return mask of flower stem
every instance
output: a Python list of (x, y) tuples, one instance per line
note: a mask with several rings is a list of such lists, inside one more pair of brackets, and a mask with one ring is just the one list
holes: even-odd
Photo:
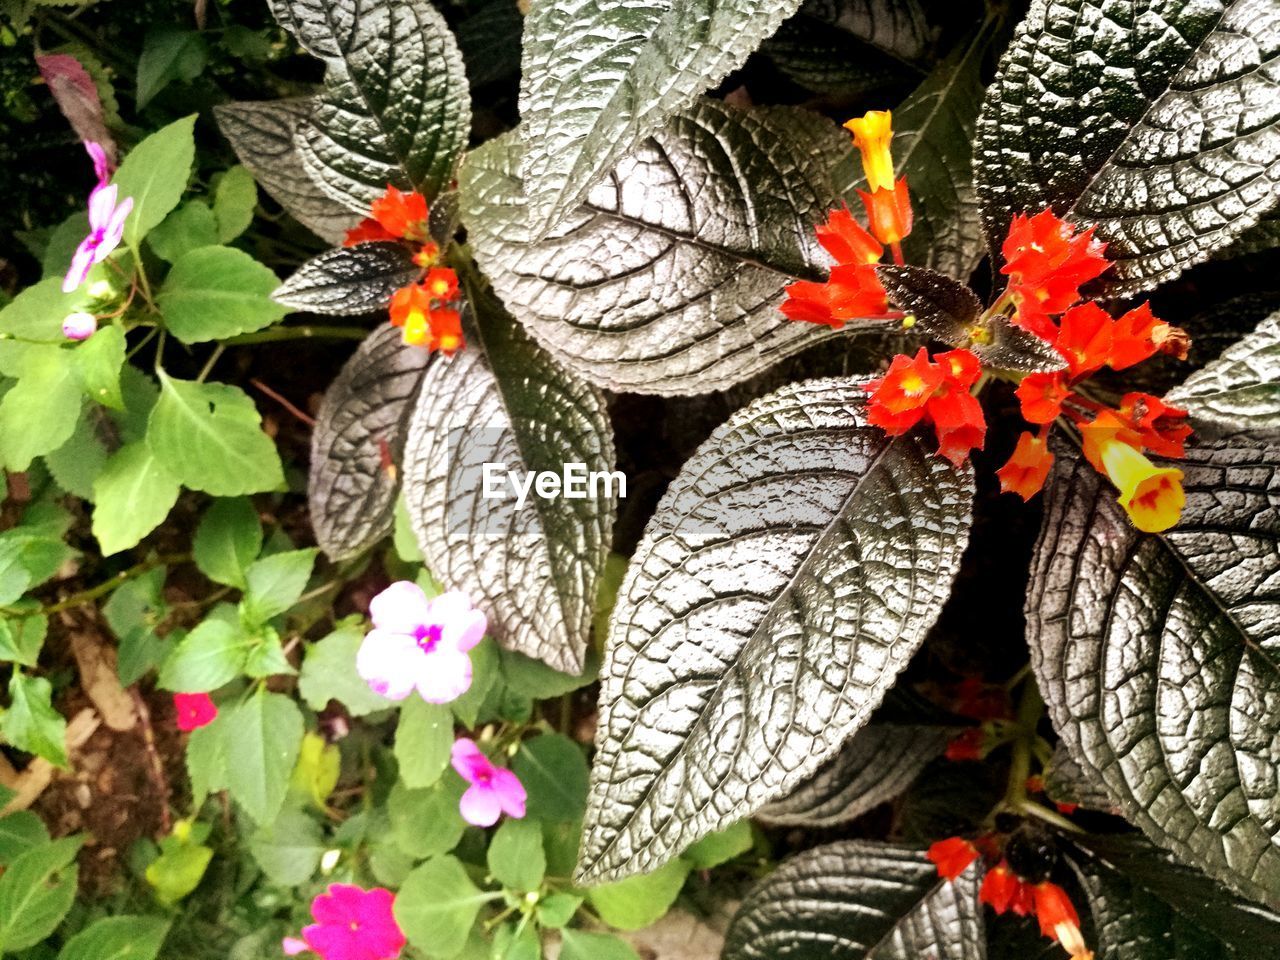
[(0, 607), (0, 615), (22, 617), (40, 614), (49, 615), (87, 604), (112, 591), (127, 581), (138, 577), (158, 566), (176, 565), (190, 560), (190, 554), (159, 554), (151, 557), (133, 566), (94, 586), (73, 594), (53, 604), (41, 607), (37, 610), (18, 608), (8, 606)]
[(224, 346), (239, 346), (269, 342), (316, 339), (339, 339), (364, 340), (371, 332), (368, 328), (347, 326), (308, 326), (278, 327), (259, 332), (240, 335), (223, 341)]

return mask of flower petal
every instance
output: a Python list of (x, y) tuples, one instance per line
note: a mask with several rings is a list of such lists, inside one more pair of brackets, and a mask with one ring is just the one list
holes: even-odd
[(460, 802), (460, 812), (464, 820), (475, 826), (488, 827), (496, 823), (502, 812), (501, 800), (490, 786), (473, 785), (463, 795)]
[(443, 623), (441, 638), (444, 645), (464, 653), (474, 648), (484, 637), (487, 627), (487, 619), (484, 612), (472, 609)]
[(94, 256), (97, 243), (97, 238), (94, 234), (81, 241), (73, 256), (62, 285), (62, 291), (66, 293), (72, 292), (85, 282), (94, 264)]
[(118, 187), (114, 184), (96, 186), (90, 193), (88, 200), (88, 217), (91, 231), (99, 231), (107, 225), (116, 209), (116, 201), (118, 194)]
[(503, 812), (514, 818), (519, 819), (524, 817), (526, 813), (527, 792), (516, 775), (509, 770), (500, 768), (493, 773), (492, 788), (497, 796)]
[(491, 775), (495, 768), (484, 754), (472, 740), (465, 738), (460, 738), (454, 742), (451, 752), (451, 763), (455, 771), (466, 781), (473, 784), (482, 776)]
[(461, 696), (470, 688), (472, 681), (472, 664), (468, 655), (445, 647), (441, 647), (423, 658), (423, 664), (417, 675), (416, 684), (419, 693), (426, 702), (437, 704), (449, 703)]
[(95, 257), (95, 261), (99, 262), (118, 246), (122, 239), (125, 222), (133, 207), (133, 199), (129, 197), (124, 199), (114, 211), (103, 229), (99, 250)]
[(391, 700), (403, 700), (413, 689), (419, 673), (423, 668), (425, 658), (412, 636), (383, 630), (372, 630), (365, 638), (357, 654), (356, 663), (357, 672), (375, 692)]
[(370, 617), (378, 630), (407, 634), (413, 634), (418, 627), (431, 622), (429, 618), (430, 604), (421, 588), (411, 581), (397, 581), (376, 595), (370, 603)]

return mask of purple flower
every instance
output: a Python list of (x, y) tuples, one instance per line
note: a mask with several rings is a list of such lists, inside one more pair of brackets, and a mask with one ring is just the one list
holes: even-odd
[(97, 328), (97, 321), (93, 314), (81, 311), (68, 314), (63, 320), (62, 325), (63, 335), (70, 340), (81, 341), (86, 339), (95, 333)]
[(80, 244), (74, 254), (62, 286), (63, 292), (71, 292), (83, 283), (94, 265), (103, 261), (121, 243), (125, 220), (133, 206), (133, 198), (126, 198), (117, 205), (118, 185), (101, 183), (90, 193), (88, 210), (90, 233)]
[(98, 186), (105, 186), (110, 178), (111, 170), (110, 161), (104, 147), (98, 143), (91, 141), (86, 141), (84, 145), (91, 158), (98, 181)]
[(471, 785), (461, 798), (460, 811), (463, 819), (474, 826), (488, 827), (496, 823), (502, 813), (516, 819), (525, 817), (527, 795), (525, 789), (515, 774), (508, 770), (494, 766), (471, 739), (461, 738), (454, 743), (451, 754), (452, 765), (456, 772)]
[(374, 629), (368, 633), (357, 655), (357, 672), (376, 693), (393, 700), (403, 700), (416, 688), (424, 700), (430, 703), (449, 703), (468, 691), (472, 681), (472, 665), (468, 652), (483, 638), (487, 624), (484, 614), (474, 609), (464, 594), (451, 590), (429, 601), (417, 584), (400, 580), (378, 594), (369, 605)]

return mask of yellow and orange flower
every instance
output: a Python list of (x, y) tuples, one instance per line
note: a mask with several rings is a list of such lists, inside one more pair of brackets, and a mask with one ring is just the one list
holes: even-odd
[(1054, 461), (1054, 455), (1048, 449), (1047, 438), (1024, 431), (1020, 435), (1015, 449), (1008, 462), (996, 472), (1003, 492), (1016, 493), (1025, 500), (1029, 500), (1041, 491)]
[(1094, 421), (1081, 426), (1085, 454), (1093, 466), (1107, 476), (1119, 491), (1117, 499), (1137, 529), (1150, 533), (1163, 532), (1178, 522), (1185, 503), (1185, 494), (1182, 486), (1183, 472), (1177, 469), (1156, 467), (1140, 450), (1141, 440), (1135, 436), (1131, 427), (1111, 411), (1102, 411)]

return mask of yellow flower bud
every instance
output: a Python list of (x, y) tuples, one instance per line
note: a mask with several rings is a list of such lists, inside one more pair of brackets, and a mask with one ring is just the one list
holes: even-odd
[(860, 118), (851, 119), (844, 126), (853, 133), (855, 147), (860, 151), (869, 191), (885, 190), (893, 191), (895, 187), (893, 162), (890, 151), (890, 145), (892, 138), (891, 111), (870, 111)]
[(1186, 503), (1182, 485), (1183, 471), (1172, 468), (1158, 468), (1143, 454), (1128, 444), (1113, 437), (1104, 439), (1099, 444), (1098, 454), (1106, 474), (1119, 491), (1118, 501), (1128, 514), (1135, 527), (1147, 533), (1163, 532), (1176, 524)]

